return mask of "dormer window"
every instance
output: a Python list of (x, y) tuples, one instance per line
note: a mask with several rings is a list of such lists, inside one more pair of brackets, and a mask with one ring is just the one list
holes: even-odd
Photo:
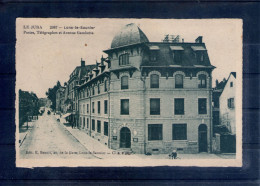
[(160, 50), (158, 46), (149, 46), (150, 54), (150, 61), (153, 62), (157, 61), (158, 55), (159, 50)]
[(119, 63), (120, 67), (122, 65), (128, 65), (129, 63), (129, 55), (130, 54), (126, 53), (119, 56)]
[(170, 46), (171, 52), (172, 50), (172, 55), (174, 63), (175, 64), (181, 64), (182, 59), (182, 55), (183, 51), (184, 50), (182, 46)]
[(206, 49), (206, 48), (202, 46), (191, 46), (192, 50), (194, 51), (197, 62), (200, 62), (198, 63), (203, 62), (204, 62), (205, 55), (204, 57)]

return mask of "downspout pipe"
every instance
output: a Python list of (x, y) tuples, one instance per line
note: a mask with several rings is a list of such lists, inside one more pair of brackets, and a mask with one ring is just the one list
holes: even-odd
[(140, 74), (140, 79), (143, 83), (143, 98), (144, 114), (144, 154), (146, 154), (146, 139), (147, 141), (146, 136), (147, 136), (146, 133), (147, 133), (146, 128), (146, 83), (145, 85), (146, 79), (146, 75), (144, 75), (144, 78), (142, 75), (143, 69), (142, 66), (140, 70), (141, 76)]

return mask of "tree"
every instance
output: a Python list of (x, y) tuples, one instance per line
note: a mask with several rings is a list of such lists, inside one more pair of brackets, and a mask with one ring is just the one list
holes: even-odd
[(56, 109), (56, 94), (57, 90), (61, 87), (61, 85), (59, 81), (58, 80), (56, 84), (53, 88), (49, 88), (47, 92), (46, 93), (47, 98), (51, 100), (52, 102), (51, 108), (54, 110)]

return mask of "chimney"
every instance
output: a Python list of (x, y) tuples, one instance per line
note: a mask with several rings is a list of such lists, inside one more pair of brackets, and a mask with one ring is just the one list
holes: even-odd
[(204, 37), (200, 36), (194, 41), (197, 43), (202, 43), (202, 38)]
[(85, 67), (85, 61), (82, 60), (82, 57), (81, 59), (81, 67)]

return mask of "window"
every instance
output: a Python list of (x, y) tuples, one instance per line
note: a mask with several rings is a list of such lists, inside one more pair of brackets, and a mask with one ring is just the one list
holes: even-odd
[(234, 108), (234, 98), (229, 98), (227, 102), (228, 102), (228, 108)]
[(101, 121), (99, 120), (97, 120), (97, 132), (100, 133), (101, 133)]
[(83, 114), (85, 114), (85, 104), (83, 104)]
[(230, 87), (233, 87), (233, 82), (230, 82)]
[(129, 115), (129, 99), (121, 99), (121, 115)]
[(95, 87), (93, 87), (92, 90), (92, 95), (95, 95)]
[(159, 88), (159, 75), (155, 74), (152, 74), (150, 77), (150, 87), (153, 88)]
[(104, 122), (104, 135), (107, 136), (108, 136), (108, 122)]
[(89, 118), (87, 118), (87, 128), (89, 128)]
[(87, 104), (87, 113), (89, 113), (89, 104)]
[(175, 88), (183, 88), (183, 75), (179, 74), (175, 75)]
[(87, 97), (89, 97), (89, 89), (87, 89)]
[(123, 54), (119, 56), (119, 65), (125, 65), (129, 64), (129, 54), (127, 53), (125, 54)]
[(196, 57), (198, 62), (203, 62), (204, 60), (204, 52), (202, 51), (197, 51), (196, 53)]
[(206, 88), (206, 83), (207, 85), (206, 80), (206, 75), (202, 74), (198, 76), (199, 80), (199, 83), (198, 88)]
[(108, 101), (106, 100), (104, 100), (104, 114), (107, 114), (108, 110)]
[(182, 60), (182, 51), (175, 50), (173, 53), (173, 59), (176, 64), (180, 64)]
[(184, 99), (182, 98), (176, 98), (175, 100), (174, 98), (174, 102), (175, 110), (174, 108), (175, 112), (175, 115), (184, 115)]
[(100, 94), (100, 84), (96, 85), (98, 86), (98, 94)]
[(128, 89), (128, 76), (124, 76), (122, 77), (121, 78), (121, 89)]
[(173, 124), (172, 127), (172, 140), (187, 140), (187, 124)]
[(160, 115), (160, 99), (158, 98), (151, 98), (150, 101), (150, 115)]
[(96, 103), (92, 102), (92, 113), (95, 113), (95, 104)]
[(207, 114), (207, 99), (205, 98), (199, 98), (198, 101), (198, 108), (199, 114)]
[(85, 117), (83, 117), (83, 130), (85, 127)]
[(154, 140), (162, 140), (162, 124), (148, 124), (148, 139), (149, 141)]
[(105, 80), (104, 83), (104, 90), (106, 93), (107, 89), (107, 80)]
[(150, 61), (155, 62), (157, 59), (157, 52), (156, 51), (152, 51), (151, 53), (150, 51)]
[(100, 101), (98, 101), (98, 114), (100, 114)]
[(95, 131), (95, 121), (96, 120), (92, 119), (92, 130)]

